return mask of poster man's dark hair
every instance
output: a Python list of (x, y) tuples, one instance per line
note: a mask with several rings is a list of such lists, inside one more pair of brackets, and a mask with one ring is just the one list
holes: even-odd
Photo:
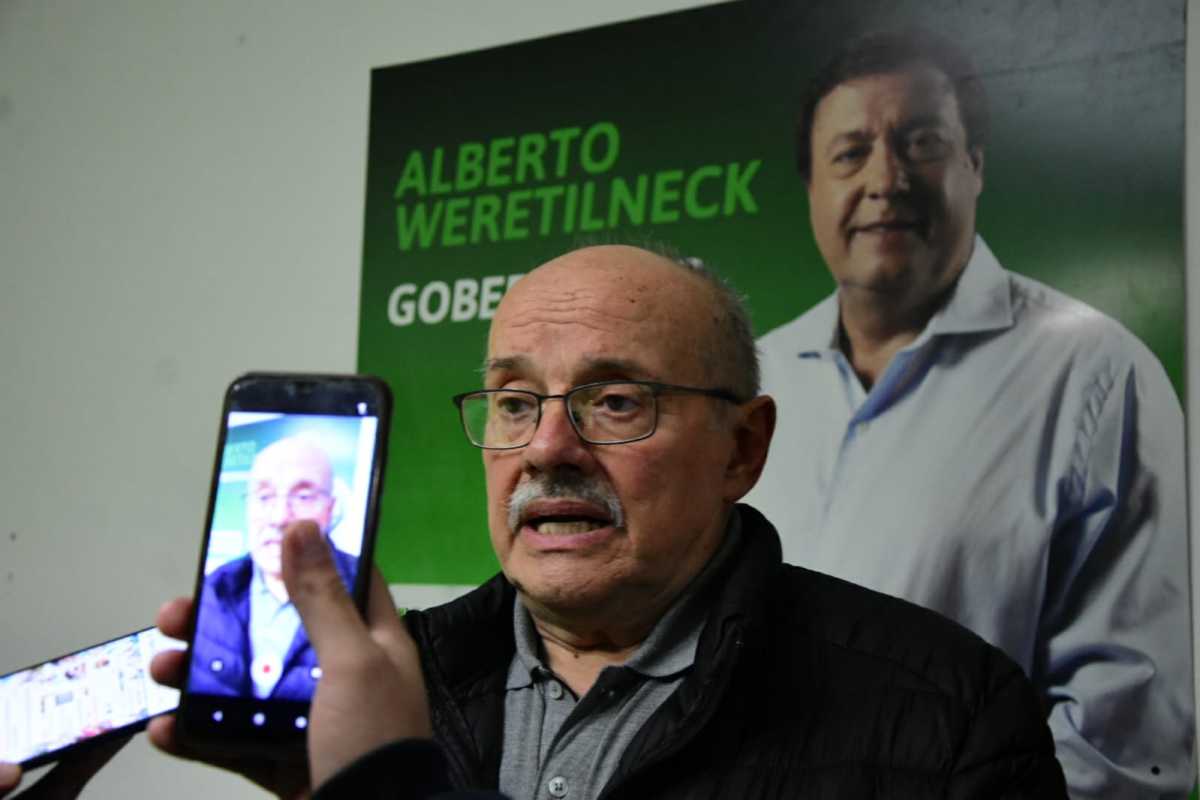
[(922, 30), (871, 33), (848, 42), (814, 76), (807, 87), (796, 128), (796, 155), (799, 172), (807, 183), (811, 175), (811, 134), (816, 108), (820, 101), (838, 86), (851, 80), (870, 75), (893, 73), (918, 64), (929, 64), (947, 76), (954, 89), (960, 115), (966, 134), (968, 148), (986, 147), (989, 129), (989, 114), (987, 100), (982, 83), (973, 63), (961, 49), (944, 37)]

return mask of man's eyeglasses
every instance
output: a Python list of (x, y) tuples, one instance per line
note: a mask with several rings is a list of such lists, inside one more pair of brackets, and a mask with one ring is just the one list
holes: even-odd
[(255, 508), (274, 508), (277, 501), (283, 500), (291, 513), (301, 515), (319, 511), (330, 496), (328, 491), (317, 489), (298, 489), (285, 494), (279, 494), (273, 490), (261, 489), (247, 492), (247, 498)]
[(650, 437), (656, 430), (658, 418), (658, 396), (667, 393), (704, 395), (736, 404), (741, 402), (733, 392), (718, 388), (699, 388), (644, 381), (605, 381), (578, 386), (563, 394), (547, 395), (525, 390), (497, 389), (462, 393), (451, 398), (459, 409), (464, 431), (473, 445), (487, 449), (513, 449), (526, 446), (531, 442), (540, 421), (544, 402), (553, 399), (563, 399), (572, 426), (585, 443), (600, 445), (629, 443)]

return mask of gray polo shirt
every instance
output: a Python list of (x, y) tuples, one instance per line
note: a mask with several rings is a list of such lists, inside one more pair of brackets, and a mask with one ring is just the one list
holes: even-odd
[(724, 541), (713, 558), (664, 615), (625, 664), (605, 667), (590, 690), (580, 699), (542, 663), (540, 640), (529, 614), (520, 601), (514, 604), (515, 653), (507, 677), (503, 746), (499, 789), (515, 800), (576, 800), (596, 797), (612, 775), (627, 745), (659, 706), (670, 696), (692, 667), (708, 608), (696, 599), (702, 587), (736, 548), (741, 525), (736, 511), (731, 514)]

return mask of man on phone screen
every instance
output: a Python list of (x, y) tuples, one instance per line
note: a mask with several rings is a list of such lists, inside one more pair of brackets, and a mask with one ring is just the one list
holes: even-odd
[[(206, 577), (197, 619), (196, 652), (189, 689), (199, 693), (308, 701), (321, 673), (312, 648), (282, 580), (281, 543), (284, 527), (299, 519), (313, 520), (327, 537), (334, 518), (333, 470), (328, 454), (317, 444), (301, 435), (278, 440), (256, 454), (247, 484), (247, 523), (250, 546), (249, 553), (222, 566)], [(333, 547), (334, 561), (347, 587), (352, 587), (358, 559)]]

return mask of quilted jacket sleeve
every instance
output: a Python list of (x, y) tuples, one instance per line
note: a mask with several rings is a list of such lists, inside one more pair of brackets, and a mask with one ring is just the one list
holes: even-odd
[(1061, 767), (1055, 756), (1054, 743), (1034, 691), (1025, 676), (1013, 665), (996, 679), (993, 690), (983, 695), (956, 760), (947, 797), (953, 800), (978, 800), (982, 798), (1043, 800), (1068, 797)]

